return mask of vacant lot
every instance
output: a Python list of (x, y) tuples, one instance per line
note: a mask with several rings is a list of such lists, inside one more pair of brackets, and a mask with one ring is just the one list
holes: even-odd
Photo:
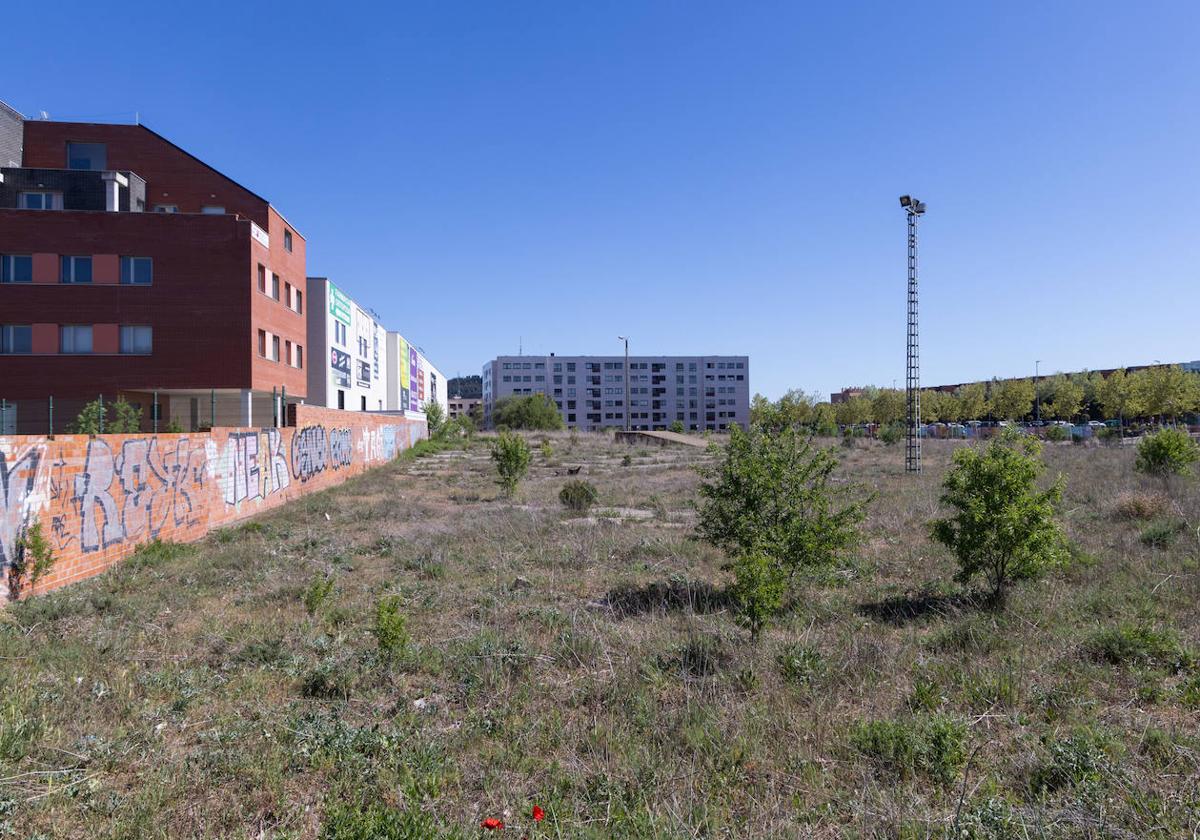
[[(499, 817), (516, 837), (1193, 837), (1200, 822), (1200, 675), (1193, 657), (1200, 629), (1200, 498), (1192, 485), (1169, 488), (1133, 476), (1131, 451), (1053, 446), (1046, 459), (1069, 479), (1062, 516), (1076, 549), (1070, 569), (1016, 590), (1004, 613), (980, 607), (952, 581), (955, 564), (926, 537), (952, 444), (926, 443), (926, 474), (905, 478), (902, 446), (841, 449), (843, 475), (876, 489), (863, 544), (848, 564), (807, 582), (786, 615), (753, 647), (726, 611), (724, 557), (691, 538), (700, 449), (636, 450), (597, 436), (553, 435), (549, 455), (536, 447), (531, 475), (514, 500), (499, 499), (485, 444), (398, 463), (193, 546), (153, 546), (97, 580), (8, 608), (0, 623), (0, 836), (71, 838), (246, 837), (260, 838), (479, 837), (482, 818)], [(600, 491), (590, 518), (571, 517), (556, 500), (570, 466)]]

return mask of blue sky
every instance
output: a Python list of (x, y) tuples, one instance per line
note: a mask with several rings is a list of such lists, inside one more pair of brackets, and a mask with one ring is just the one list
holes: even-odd
[(0, 61), (0, 97), (29, 116), (46, 109), (54, 119), (142, 121), (269, 199), (307, 236), (309, 274), (328, 276), (422, 346), (447, 375), (476, 373), (490, 356), (511, 352), (620, 353), (617, 333), (629, 333), (634, 353), (748, 353), (752, 388), (774, 398), (791, 386), (827, 393), (844, 385), (904, 381), (904, 217), (895, 198), (910, 191), (930, 205), (921, 233), (923, 381), (928, 384), (1031, 373), (1037, 358), (1046, 371), (1200, 358), (1200, 7), (1195, 2), (655, 3), (122, 3), (100, 22), (94, 3), (8, 8), (5, 29), (55, 33), (52, 38), (9, 38)]

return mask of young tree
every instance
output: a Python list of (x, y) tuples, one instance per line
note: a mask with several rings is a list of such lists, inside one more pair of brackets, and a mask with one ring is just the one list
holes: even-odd
[(444, 411), (439, 403), (435, 401), (429, 401), (424, 404), (423, 408), (427, 422), (428, 434), (431, 439), (439, 439), (443, 437), (448, 430)]
[(121, 395), (113, 402), (101, 403), (99, 399), (86, 404), (72, 423), (67, 426), (70, 434), (132, 434), (141, 430), (142, 409), (131, 404)]
[(1200, 375), (1188, 372), (1176, 365), (1162, 365), (1138, 371), (1132, 378), (1135, 397), (1146, 414), (1174, 420), (1180, 415), (1195, 410), (1200, 402)]
[(1145, 437), (1139, 442), (1135, 466), (1137, 471), (1162, 478), (1165, 484), (1168, 475), (1190, 475), (1194, 464), (1200, 460), (1200, 447), (1183, 429), (1164, 429)]
[(991, 414), (999, 419), (1014, 420), (1022, 418), (1031, 413), (1034, 400), (1034, 389), (1032, 381), (1028, 379), (1010, 379), (1001, 381), (993, 380), (992, 391), (988, 407)]
[(557, 430), (562, 428), (562, 418), (556, 404), (547, 395), (539, 393), (526, 396), (507, 397), (498, 401), (493, 412), (493, 420), (496, 426), (501, 426), (513, 429), (540, 430)]
[(831, 480), (838, 462), (830, 450), (816, 448), (807, 434), (790, 428), (774, 434), (754, 427), (747, 433), (733, 426), (730, 439), (716, 463), (699, 469), (704, 480), (700, 487), (698, 534), (734, 557), (762, 552), (789, 579), (801, 571), (830, 564), (856, 541), (867, 501), (856, 487)]
[(527, 474), (531, 459), (531, 452), (524, 438), (517, 434), (502, 431), (492, 443), (491, 457), (496, 464), (498, 475), (498, 481), (507, 496), (512, 496), (521, 479)]
[(956, 398), (958, 402), (958, 420), (978, 420), (984, 416), (986, 408), (985, 398), (986, 394), (985, 385), (981, 383), (974, 383), (959, 388), (956, 393)]
[(1058, 373), (1044, 381), (1041, 414), (1060, 420), (1071, 420), (1081, 411), (1084, 395), (1083, 388), (1075, 381), (1071, 377)]
[(944, 478), (941, 502), (954, 510), (951, 516), (931, 522), (931, 537), (955, 552), (959, 562), (958, 580), (965, 584), (977, 575), (985, 577), (995, 601), (1002, 604), (1008, 586), (1015, 580), (1036, 577), (1063, 561), (1065, 541), (1054, 516), (1064, 488), (1061, 476), (1049, 489), (1040, 490), (1036, 482), (1046, 467), (1040, 458), (1040, 443), (1033, 438), (1003, 436), (992, 441), (986, 448), (960, 448), (953, 454), (953, 465)]
[(871, 400), (871, 411), (874, 422), (884, 425), (895, 423), (904, 419), (906, 414), (906, 394), (896, 389), (880, 389)]
[(1095, 384), (1095, 399), (1106, 418), (1118, 418), (1123, 428), (1125, 417), (1137, 416), (1140, 411), (1132, 386), (1133, 379), (1127, 376), (1124, 369), (1118, 369), (1106, 376), (1098, 375)]
[(814, 405), (810, 425), (814, 434), (822, 436), (836, 435), (837, 427), (836, 414), (833, 405), (828, 402), (820, 402)]

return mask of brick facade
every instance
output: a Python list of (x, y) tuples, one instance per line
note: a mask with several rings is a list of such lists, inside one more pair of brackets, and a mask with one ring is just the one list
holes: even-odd
[(281, 428), (220, 428), (210, 433), (35, 437), (29, 436), (0, 437), (0, 596), (16, 596), (9, 588), (11, 564), (29, 526), (38, 522), (56, 557), (52, 571), (36, 585), (39, 593), (99, 574), (152, 539), (182, 542), (198, 540), (210, 531), (343, 481), (388, 461), (426, 435), (425, 421), (295, 405), (288, 407), (294, 425)]

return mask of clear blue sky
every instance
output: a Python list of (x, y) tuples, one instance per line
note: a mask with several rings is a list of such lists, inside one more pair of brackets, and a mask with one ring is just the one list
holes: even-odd
[(826, 393), (846, 384), (904, 381), (904, 220), (896, 196), (911, 191), (930, 205), (922, 230), (922, 379), (928, 384), (1031, 373), (1038, 358), (1044, 371), (1200, 358), (1200, 9), (1196, 2), (650, 3), (156, 3), (119, 3), (101, 16), (95, 3), (9, 4), (4, 29), (41, 35), (7, 39), (0, 61), (0, 97), (30, 116), (45, 108), (56, 119), (141, 120), (274, 202), (307, 237), (309, 274), (329, 276), (422, 346), (448, 375), (478, 373), (485, 359), (523, 347), (529, 353), (617, 353), (622, 332), (638, 353), (749, 353), (752, 389), (774, 397), (793, 386)]

